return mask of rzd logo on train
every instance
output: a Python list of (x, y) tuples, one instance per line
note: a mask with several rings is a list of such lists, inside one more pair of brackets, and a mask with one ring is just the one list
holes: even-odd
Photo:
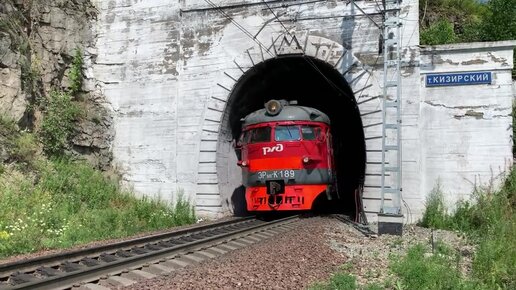
[(268, 147), (264, 147), (262, 148), (263, 152), (263, 155), (267, 155), (267, 153), (278, 152), (282, 152), (284, 148), (282, 144), (277, 144), (276, 146)]

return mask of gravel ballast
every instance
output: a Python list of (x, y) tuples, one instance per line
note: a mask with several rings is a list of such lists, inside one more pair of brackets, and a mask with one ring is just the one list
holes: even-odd
[(119, 289), (267, 289), (301, 289), (315, 282), (327, 279), (341, 265), (346, 261), (345, 255), (330, 248), (328, 241), (325, 237), (326, 225), (336, 222), (329, 218), (314, 217), (305, 219), (299, 223), (299, 227), (280, 236), (276, 236), (260, 243), (231, 252), (219, 258), (206, 261), (194, 266), (189, 266), (175, 273), (140, 282), (129, 287)]
[[(430, 239), (440, 240), (464, 253), (474, 252), (464, 239), (451, 232), (445, 231), (435, 231), (415, 226), (405, 226), (403, 237), (386, 235), (378, 236), (366, 236), (350, 224), (328, 217), (314, 217), (303, 220), (296, 229), (286, 232), (282, 235), (229, 253), (221, 257), (206, 261), (197, 265), (189, 266), (168, 276), (156, 277), (122, 289), (130, 290), (143, 289), (305, 289), (317, 282), (327, 281), (333, 273), (343, 269), (356, 277), (359, 284), (381, 283), (393, 275), (388, 271), (390, 254), (404, 254), (408, 248), (418, 243), (431, 247)], [(471, 255), (464, 255), (463, 268), (466, 273), (470, 267)]]

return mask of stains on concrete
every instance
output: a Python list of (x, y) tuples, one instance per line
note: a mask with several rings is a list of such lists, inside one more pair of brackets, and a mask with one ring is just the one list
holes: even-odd
[(446, 63), (452, 65), (458, 66), (461, 63), (457, 62), (452, 61), (454, 60), (448, 59), (444, 59), (439, 55), (432, 55), (432, 64), (436, 65), (437, 64), (444, 64)]
[(474, 60), (463, 61), (462, 60), (461, 65), (480, 65), (488, 62), (487, 60), (479, 59), (472, 59)]
[(493, 62), (500, 63), (504, 66), (509, 66), (509, 65), (506, 58), (500, 57), (496, 57), (492, 52), (488, 52), (488, 56), (490, 57)]
[(175, 75), (173, 76), (178, 76), (179, 74), (177, 67), (177, 63), (181, 56), (181, 52), (179, 46), (180, 33), (179, 30), (170, 30), (167, 35), (167, 44), (164, 51), (164, 55), (162, 63), (162, 67), (160, 70), (161, 73)]
[(484, 118), (484, 114), (483, 112), (479, 112), (474, 110), (468, 110), (462, 115), (454, 115), (454, 118), (459, 120), (463, 118), (470, 117), (472, 117), (478, 120)]
[(356, 54), (355, 52), (355, 57), (360, 60), (360, 62), (366, 65), (371, 66), (376, 68), (377, 67), (383, 66), (383, 55), (379, 55), (378, 53), (370, 52), (357, 52)]
[(437, 107), (441, 107), (449, 109), (463, 109), (461, 110), (468, 109), (492, 109), (493, 107), (489, 105), (471, 106), (449, 106), (442, 104), (435, 103), (430, 101), (424, 101), (426, 104)]

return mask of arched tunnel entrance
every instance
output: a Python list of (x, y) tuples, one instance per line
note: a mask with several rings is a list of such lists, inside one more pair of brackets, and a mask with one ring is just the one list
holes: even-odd
[[(217, 168), (225, 174), (236, 176), (232, 182), (221, 182), (221, 192), (231, 191), (231, 206), (236, 216), (245, 213), (245, 204), (244, 189), (241, 185), (241, 178), (240, 169), (236, 164), (236, 153), (227, 145), (230, 140), (235, 140), (241, 133), (241, 118), (254, 111), (263, 108), (265, 102), (271, 99), (297, 100), (299, 105), (313, 107), (320, 110), (328, 115), (331, 121), (339, 193), (342, 198), (341, 202), (332, 201), (328, 203), (321, 200), (322, 207), (326, 208), (331, 207), (333, 211), (338, 211), (352, 214), (356, 213), (355, 190), (363, 184), (365, 172), (366, 156), (364, 134), (359, 110), (352, 91), (344, 77), (331, 65), (315, 58), (304, 55), (284, 55), (261, 62), (250, 69), (239, 79), (229, 97), (220, 132), (218, 150), (221, 150), (221, 143), (225, 143), (223, 151), (235, 156), (227, 156), (223, 158), (217, 158)], [(322, 194), (322, 198), (326, 199), (326, 195)]]

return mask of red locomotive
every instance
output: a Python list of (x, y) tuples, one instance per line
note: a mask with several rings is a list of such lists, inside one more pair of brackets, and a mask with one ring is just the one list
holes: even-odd
[(335, 166), (334, 162), (330, 129), (330, 121), (327, 115), (314, 108), (298, 106), (296, 102), (289, 102), (282, 100), (270, 100), (265, 104), (265, 108), (256, 111), (243, 118), (243, 129), (237, 145), (241, 152), (238, 164), (242, 169), (247, 207), (248, 211), (272, 211), (311, 210), (314, 202), (320, 195), (327, 195), (322, 197), (330, 199), (337, 194)]

